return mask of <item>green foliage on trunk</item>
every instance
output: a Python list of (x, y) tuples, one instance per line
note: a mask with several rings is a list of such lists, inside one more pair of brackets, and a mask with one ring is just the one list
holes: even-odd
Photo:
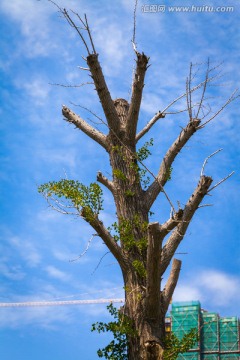
[(142, 233), (146, 233), (148, 225), (148, 223), (146, 222), (142, 222), (140, 216), (136, 214), (131, 220), (123, 218), (119, 219), (119, 224), (115, 222), (107, 229), (111, 232), (114, 232), (113, 236), (116, 241), (117, 241), (121, 240), (123, 243), (126, 250), (131, 250), (135, 245), (140, 251), (140, 252), (144, 251), (147, 247), (147, 237), (144, 236), (136, 241), (134, 234), (134, 230), (138, 230)]
[(165, 350), (163, 356), (163, 360), (176, 360), (179, 354), (185, 353), (186, 352), (191, 349), (195, 345), (198, 340), (199, 336), (198, 335), (198, 328), (194, 328), (189, 331), (189, 332), (185, 334), (181, 340), (180, 340), (172, 333), (166, 336), (165, 343)]
[(99, 333), (104, 332), (112, 332), (114, 338), (105, 348), (97, 350), (97, 353), (100, 358), (104, 358), (110, 360), (128, 360), (127, 351), (127, 336), (136, 336), (137, 334), (132, 325), (132, 321), (123, 313), (113, 306), (112, 302), (111, 304), (107, 306), (108, 311), (112, 316), (116, 320), (108, 323), (98, 322), (93, 324), (91, 331), (98, 331)]
[[(112, 332), (114, 338), (107, 346), (102, 349), (98, 349), (97, 353), (100, 358), (104, 358), (108, 360), (128, 360), (127, 349), (128, 351), (128, 344), (127, 340), (128, 336), (137, 336), (136, 330), (134, 330), (132, 322), (126, 315), (120, 311), (111, 304), (106, 307), (115, 320), (111, 322), (107, 323), (99, 322), (93, 324), (91, 331), (98, 331), (99, 333), (106, 332)], [(193, 347), (199, 339), (198, 332), (198, 328), (194, 328), (187, 332), (180, 341), (173, 333), (168, 334), (165, 338), (164, 347), (163, 360), (176, 360), (179, 354), (185, 353)]]

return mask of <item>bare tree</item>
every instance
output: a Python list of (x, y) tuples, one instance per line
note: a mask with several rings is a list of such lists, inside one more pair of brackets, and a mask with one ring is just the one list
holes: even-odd
[[(144, 128), (137, 132), (138, 121), (143, 92), (145, 75), (149, 65), (149, 58), (143, 53), (138, 52), (133, 41), (136, 58), (136, 64), (132, 86), (130, 103), (124, 99), (112, 99), (100, 64), (86, 16), (82, 18), (77, 14), (58, 7), (59, 11), (78, 34), (87, 52), (86, 62), (88, 67), (81, 69), (89, 71), (103, 109), (105, 119), (99, 119), (109, 127), (107, 135), (95, 128), (66, 106), (63, 106), (62, 111), (65, 120), (72, 124), (105, 149), (109, 156), (112, 172), (112, 179), (107, 178), (100, 171), (96, 179), (111, 192), (116, 206), (117, 222), (114, 227), (115, 232), (107, 229), (98, 216), (101, 209), (100, 191), (96, 184), (87, 189), (80, 183), (66, 181), (48, 183), (42, 186), (41, 190), (52, 207), (56, 210), (66, 214), (73, 213), (80, 216), (91, 225), (97, 235), (101, 237), (109, 250), (117, 260), (122, 272), (125, 291), (125, 299), (124, 314), (130, 318), (136, 331), (136, 335), (128, 335), (128, 359), (157, 360), (162, 359), (164, 350), (165, 324), (165, 316), (179, 277), (181, 261), (173, 257), (185, 235), (191, 221), (198, 208), (210, 204), (200, 205), (203, 199), (217, 186), (233, 174), (229, 175), (216, 185), (212, 185), (212, 178), (204, 174), (206, 163), (215, 153), (210, 155), (204, 162), (198, 183), (184, 206), (176, 208), (164, 188), (170, 176), (173, 163), (183, 148), (196, 132), (200, 131), (210, 122), (232, 101), (238, 96), (236, 90), (217, 111), (213, 112), (208, 103), (206, 92), (209, 85), (218, 78), (219, 74), (214, 73), (217, 68), (211, 68), (208, 61), (204, 79), (194, 85), (195, 75), (194, 71), (195, 67), (191, 64), (185, 92), (156, 114), (149, 121)], [(166, 153), (161, 162), (158, 173), (154, 174), (145, 166), (144, 161), (148, 153), (147, 148), (143, 147), (141, 152), (137, 151), (137, 143), (159, 120), (179, 111), (171, 111), (173, 105), (185, 99), (187, 105), (180, 111), (188, 115), (187, 123)], [(170, 217), (163, 223), (149, 221), (149, 211), (161, 192), (166, 197), (170, 208)], [(143, 187), (140, 167), (150, 174), (153, 180), (146, 188)], [(164, 289), (161, 285), (163, 275), (171, 263), (171, 270)], [(64, 203), (64, 198), (69, 201)]]

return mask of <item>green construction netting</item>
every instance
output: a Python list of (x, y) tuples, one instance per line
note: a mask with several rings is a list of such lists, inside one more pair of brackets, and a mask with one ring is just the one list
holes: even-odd
[(203, 312), (201, 316), (201, 350), (202, 352), (209, 351), (219, 351), (219, 316), (215, 313), (207, 313)]
[[(200, 303), (198, 302), (193, 302), (189, 303), (174, 303), (172, 306), (171, 317), (172, 315), (172, 330), (175, 335), (180, 339), (182, 339), (184, 335), (190, 331), (192, 329), (196, 329), (196, 331), (198, 331), (200, 324)], [(199, 343), (196, 343), (193, 347), (192, 349), (199, 349)]]
[(239, 322), (237, 318), (235, 317), (232, 317), (228, 318), (222, 318), (219, 320), (220, 338), (220, 350), (221, 352), (228, 351), (237, 351), (239, 348)]
[(177, 359), (178, 360), (198, 360), (202, 359), (200, 357), (200, 353), (198, 352), (192, 352), (188, 353), (180, 354)]

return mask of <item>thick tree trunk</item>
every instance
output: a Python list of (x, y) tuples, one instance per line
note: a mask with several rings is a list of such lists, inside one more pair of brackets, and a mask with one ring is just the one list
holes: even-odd
[(149, 315), (149, 310), (146, 306), (146, 288), (142, 282), (138, 282), (135, 274), (130, 274), (128, 273), (126, 277), (125, 290), (126, 288), (126, 301), (124, 309), (126, 315), (132, 320), (134, 328), (136, 331), (136, 335), (128, 338), (128, 360), (161, 360), (163, 353), (163, 345), (165, 334), (165, 311), (159, 301), (159, 306)]
[[(166, 308), (161, 306), (160, 285), (160, 271), (158, 270), (161, 251), (161, 244), (154, 249), (157, 254), (156, 263), (156, 278), (157, 286), (155, 290), (156, 294), (149, 294), (149, 289), (152, 290), (147, 277), (148, 259), (149, 249), (150, 249), (148, 209), (144, 202), (144, 192), (141, 186), (141, 182), (137, 160), (135, 142), (129, 139), (126, 128), (129, 105), (125, 99), (118, 99), (114, 101), (117, 112), (120, 119), (121, 127), (117, 137), (114, 131), (110, 132), (109, 136), (110, 160), (113, 173), (113, 177), (114, 189), (113, 193), (117, 211), (118, 224), (121, 246), (128, 259), (128, 268), (123, 270), (123, 274), (125, 287), (125, 299), (124, 314), (130, 318), (136, 331), (136, 336), (128, 336), (128, 356), (129, 360), (162, 360), (164, 333), (164, 320)], [(149, 297), (156, 295), (153, 305), (149, 307)], [(148, 260), (154, 264), (154, 257)], [(151, 276), (155, 277), (152, 270)]]

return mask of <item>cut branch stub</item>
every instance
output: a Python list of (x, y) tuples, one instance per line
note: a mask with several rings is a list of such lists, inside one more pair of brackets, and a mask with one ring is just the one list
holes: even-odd
[(87, 63), (90, 69), (91, 75), (95, 85), (96, 90), (102, 106), (104, 112), (109, 126), (109, 129), (116, 133), (119, 129), (119, 119), (112, 99), (105, 80), (98, 58), (98, 54), (92, 54), (87, 57)]
[(147, 316), (153, 314), (157, 312), (159, 307), (160, 293), (160, 262), (161, 256), (162, 242), (163, 238), (161, 232), (161, 228), (158, 222), (148, 224), (148, 237), (147, 260), (147, 281), (146, 306)]
[(111, 235), (109, 231), (105, 227), (101, 220), (96, 216), (89, 216), (88, 211), (86, 212), (84, 208), (83, 207), (81, 215), (92, 227), (102, 239), (110, 251), (114, 256), (118, 262), (122, 270), (125, 271), (128, 269), (128, 265), (127, 261), (124, 256), (121, 248), (116, 242), (114, 238)]
[(102, 133), (91, 126), (84, 120), (78, 115), (76, 114), (67, 107), (64, 104), (62, 108), (62, 113), (65, 118), (68, 122), (73, 124), (91, 138), (97, 142), (102, 146), (108, 151), (107, 137)]
[(177, 284), (181, 268), (182, 261), (181, 263), (181, 261), (177, 259), (173, 259), (173, 261), (171, 271), (165, 287), (162, 293), (163, 301), (164, 313), (166, 313), (170, 302), (174, 292), (175, 288)]
[(155, 200), (161, 191), (168, 180), (168, 174), (171, 167), (175, 159), (181, 150), (187, 142), (198, 129), (200, 123), (200, 119), (194, 119), (188, 123), (186, 127), (183, 129), (178, 137), (168, 150), (162, 162), (158, 173), (155, 179), (146, 191), (145, 196), (146, 202), (149, 209), (150, 209)]
[(128, 115), (127, 120), (127, 126), (126, 131), (129, 138), (135, 143), (135, 139), (137, 126), (140, 107), (142, 99), (142, 93), (143, 91), (145, 74), (148, 66), (147, 66), (149, 59), (144, 53), (140, 54), (141, 53), (137, 53), (137, 64), (134, 76), (132, 87), (132, 93), (130, 106)]
[(206, 196), (211, 185), (213, 181), (211, 177), (205, 176), (201, 176), (198, 184), (195, 190), (189, 199), (184, 209), (182, 219), (170, 236), (167, 242), (164, 246), (162, 251), (161, 262), (161, 274), (163, 274), (166, 270), (169, 265), (172, 258), (179, 245), (184, 237), (192, 218), (194, 215), (204, 197)]
[(121, 98), (119, 98), (114, 100), (114, 105), (116, 109), (118, 117), (119, 117), (121, 129), (125, 131), (126, 129), (127, 116), (128, 114), (129, 108), (129, 104), (126, 99)]

